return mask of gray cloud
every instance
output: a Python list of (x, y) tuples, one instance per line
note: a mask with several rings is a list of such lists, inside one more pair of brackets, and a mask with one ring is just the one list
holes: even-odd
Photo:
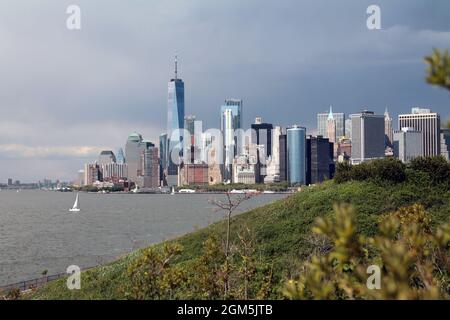
[[(366, 27), (366, 7), (375, 1), (346, 0), (342, 1), (254, 0), (207, 1), (203, 0), (138, 1), (100, 0), (59, 1), (55, 0), (23, 1), (5, 0), (0, 3), (0, 151), (0, 182), (10, 176), (30, 180), (44, 177), (72, 179), (84, 161), (95, 159), (95, 150), (105, 147), (115, 149), (123, 145), (130, 132), (137, 131), (154, 141), (165, 128), (167, 83), (173, 72), (172, 57), (176, 51), (181, 56), (180, 73), (186, 84), (186, 113), (196, 114), (209, 127), (218, 127), (218, 107), (227, 96), (244, 98), (244, 113), (247, 126), (258, 115), (278, 124), (301, 123), (313, 131), (315, 124), (315, 114), (332, 104), (336, 111), (355, 112), (366, 106), (381, 113), (387, 105), (394, 114), (406, 112), (414, 105), (428, 106), (441, 113), (443, 117), (449, 116), (449, 94), (424, 84), (424, 65), (422, 58), (434, 47), (448, 48), (450, 33), (447, 14), (450, 10), (450, 3), (443, 1), (411, 0), (381, 1), (383, 31), (369, 31)], [(74, 3), (80, 5), (82, 12), (82, 29), (79, 33), (65, 29), (66, 7)], [(80, 156), (79, 149), (93, 151)]]

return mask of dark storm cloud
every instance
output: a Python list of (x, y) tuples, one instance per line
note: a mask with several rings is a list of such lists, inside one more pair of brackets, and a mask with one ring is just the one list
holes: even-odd
[[(314, 131), (316, 113), (333, 105), (335, 110), (350, 113), (367, 107), (381, 113), (386, 106), (395, 114), (406, 112), (414, 105), (428, 106), (445, 116), (449, 115), (449, 94), (425, 84), (423, 56), (429, 53), (432, 47), (446, 48), (450, 42), (450, 28), (447, 15), (450, 5), (447, 1), (412, 0), (372, 1), (306, 1), (290, 0), (164, 1), (74, 0), (68, 1), (46, 0), (38, 2), (5, 0), (0, 3), (0, 142), (0, 158), (1, 166), (0, 181), (10, 176), (34, 179), (44, 176), (72, 179), (82, 162), (94, 158), (99, 149), (122, 147), (129, 132), (137, 131), (154, 141), (165, 128), (167, 83), (173, 72), (173, 54), (180, 54), (180, 74), (186, 84), (186, 114), (195, 114), (204, 121), (206, 127), (218, 127), (218, 108), (225, 98), (236, 97), (244, 99), (245, 122), (248, 126), (255, 116), (263, 116), (266, 120), (283, 125), (299, 122)], [(65, 28), (66, 9), (69, 4), (78, 4), (82, 11), (82, 31), (70, 31)], [(382, 11), (382, 31), (369, 31), (366, 27), (366, 7), (371, 4), (380, 4)], [(14, 167), (12, 159), (20, 159)]]

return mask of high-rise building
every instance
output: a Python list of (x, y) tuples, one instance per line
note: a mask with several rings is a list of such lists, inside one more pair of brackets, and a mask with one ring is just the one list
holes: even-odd
[(98, 159), (98, 164), (100, 165), (104, 164), (115, 163), (116, 162), (116, 158), (113, 152), (109, 150), (107, 150), (101, 152)]
[(159, 171), (159, 150), (154, 144), (149, 141), (143, 141), (140, 148), (141, 150), (141, 174), (138, 178), (139, 186), (145, 188), (157, 188), (160, 182)]
[(273, 125), (269, 123), (263, 123), (261, 118), (259, 117), (255, 119), (255, 123), (251, 125), (252, 137), (251, 142), (258, 146), (257, 158), (256, 173), (256, 183), (263, 183), (264, 179), (267, 174), (266, 170), (267, 166), (267, 161), (272, 155), (272, 135)]
[(159, 167), (160, 173), (161, 186), (162, 185), (167, 185), (166, 179), (168, 160), (167, 150), (168, 146), (168, 141), (167, 134), (161, 134), (159, 137), (159, 153), (160, 151), (159, 157), (160, 169)]
[(240, 135), (240, 131), (234, 132), (237, 130), (242, 129), (242, 100), (234, 99), (226, 99), (224, 105), (221, 106), (221, 129), (223, 137), (224, 155), (224, 181), (232, 181), (232, 166), (234, 157), (242, 153), (242, 148), (243, 148)]
[(438, 113), (432, 113), (430, 109), (413, 108), (411, 114), (405, 114), (399, 115), (398, 127), (400, 128), (409, 127), (422, 132), (422, 136), (423, 156), (434, 156), (442, 154), (440, 149), (441, 145), (440, 124), (440, 117)]
[(128, 164), (122, 163), (116, 163), (112, 162), (110, 163), (104, 163), (100, 165), (99, 165), (102, 177), (102, 181), (109, 182), (117, 183), (121, 181), (126, 179), (128, 174), (127, 165)]
[(184, 127), (189, 133), (192, 137), (194, 135), (194, 131), (196, 118), (194, 115), (186, 115), (184, 119)]
[(177, 184), (178, 166), (181, 162), (183, 147), (183, 135), (185, 111), (184, 88), (184, 82), (178, 78), (178, 61), (176, 56), (175, 59), (175, 77), (168, 82), (168, 101), (167, 134), (168, 144), (167, 153), (167, 183), (172, 186)]
[(351, 140), (352, 138), (352, 120), (350, 119), (346, 119), (345, 122), (345, 137)]
[(368, 111), (364, 111), (358, 114), (349, 115), (352, 120), (352, 156), (351, 160), (353, 164), (358, 164), (365, 161), (381, 158), (384, 158), (385, 152), (385, 140), (384, 117), (383, 115), (375, 115), (374, 112)]
[(306, 128), (297, 126), (296, 125), (287, 129), (287, 170), (288, 180), (291, 185), (304, 185), (306, 182)]
[(280, 173), (280, 182), (285, 182), (288, 180), (287, 173), (287, 154), (288, 156), (287, 149), (287, 135), (282, 131), (279, 137), (279, 153)]
[(256, 171), (255, 173), (256, 165), (256, 159), (252, 160), (250, 155), (248, 153), (246, 154), (240, 155), (236, 157), (233, 162), (233, 182), (236, 183), (251, 184), (255, 184), (256, 180)]
[(101, 173), (99, 166), (95, 163), (96, 164), (85, 164), (84, 169), (84, 185), (88, 186), (92, 185), (96, 182), (102, 180)]
[(116, 162), (119, 164), (124, 164), (126, 161), (124, 154), (124, 152), (122, 148), (119, 148), (118, 153), (117, 151), (117, 155)]
[(450, 160), (450, 129), (441, 129), (441, 154), (446, 160)]
[(342, 137), (346, 135), (345, 124), (345, 113), (333, 113), (331, 106), (329, 113), (321, 113), (317, 115), (318, 134), (326, 138), (330, 138), (328, 134), (328, 121), (330, 117), (330, 112), (335, 122), (335, 136), (334, 140), (337, 141)]
[(79, 170), (77, 173), (76, 186), (81, 187), (85, 185), (84, 180), (84, 170)]
[(207, 159), (208, 169), (208, 181), (209, 185), (213, 185), (218, 184), (223, 182), (222, 163), (222, 159), (218, 159), (221, 158), (221, 153), (217, 151), (215, 146), (210, 146), (208, 149)]
[(393, 138), (394, 156), (399, 159), (404, 163), (408, 163), (415, 158), (423, 155), (422, 137), (422, 133), (412, 128), (403, 128), (399, 131), (394, 131)]
[(13, 184), (13, 179), (12, 178), (8, 178), (7, 183), (8, 186), (12, 186)]
[(387, 107), (384, 114), (385, 128), (385, 143), (386, 147), (392, 147), (393, 145), (393, 132), (392, 119), (389, 113)]
[(332, 178), (334, 174), (335, 165), (333, 160), (334, 154), (334, 147), (332, 142), (330, 142), (328, 138), (324, 138), (321, 136), (314, 137), (310, 135), (306, 140), (306, 185), (319, 183)]
[(266, 176), (264, 179), (264, 183), (271, 183), (280, 182), (281, 177), (280, 176), (280, 137), (282, 134), (282, 128), (279, 126), (275, 126), (272, 131), (272, 152), (270, 157), (268, 158)]
[(141, 155), (142, 151), (142, 142), (143, 140), (141, 135), (137, 133), (133, 133), (129, 135), (125, 148), (126, 158), (128, 169), (128, 179), (131, 181), (137, 183), (138, 177), (142, 175)]

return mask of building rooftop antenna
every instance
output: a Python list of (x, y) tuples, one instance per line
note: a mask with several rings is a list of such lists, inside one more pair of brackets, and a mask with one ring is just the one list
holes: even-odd
[(179, 56), (175, 55), (175, 80), (177, 80), (178, 76), (178, 57)]

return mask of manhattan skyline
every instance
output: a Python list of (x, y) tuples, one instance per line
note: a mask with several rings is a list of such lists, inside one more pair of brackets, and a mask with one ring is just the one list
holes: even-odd
[(179, 77), (185, 81), (185, 111), (203, 121), (205, 128), (220, 128), (220, 106), (226, 98), (235, 97), (244, 100), (244, 128), (249, 128), (255, 117), (260, 116), (268, 122), (285, 126), (297, 123), (315, 134), (317, 113), (327, 112), (331, 104), (334, 112), (357, 113), (365, 107), (381, 115), (387, 106), (397, 128), (397, 114), (408, 113), (413, 106), (427, 107), (440, 114), (443, 120), (450, 116), (448, 92), (426, 85), (423, 57), (431, 52), (433, 47), (446, 48), (450, 42), (450, 34), (446, 12), (450, 11), (450, 4), (442, 2), (430, 7), (426, 1), (377, 1), (382, 10), (382, 30), (369, 31), (366, 27), (366, 9), (370, 1), (343, 1), (338, 5), (333, 2), (296, 1), (238, 2), (214, 3), (199, 1), (188, 4), (180, 1), (126, 4), (98, 1), (94, 4), (84, 1), (78, 2), (83, 14), (83, 26), (81, 31), (68, 31), (64, 25), (66, 4), (46, 0), (38, 6), (30, 1), (19, 3), (4, 0), (0, 6), (0, 33), (5, 41), (1, 44), (0, 129), (0, 183), (11, 177), (26, 182), (45, 178), (72, 180), (81, 163), (95, 160), (101, 150), (115, 150), (124, 146), (129, 133), (138, 132), (157, 145), (159, 134), (166, 132), (167, 83), (173, 76), (173, 55), (179, 54)]

